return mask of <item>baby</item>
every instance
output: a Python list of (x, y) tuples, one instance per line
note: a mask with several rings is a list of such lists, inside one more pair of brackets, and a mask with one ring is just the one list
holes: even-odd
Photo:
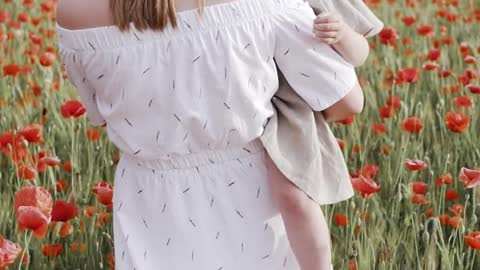
[[(319, 204), (320, 198), (312, 195), (315, 191), (303, 189), (299, 186), (317, 189), (318, 185), (311, 184), (299, 183), (299, 179), (288, 178), (283, 174), (272, 160), (293, 159), (290, 155), (279, 157), (274, 155), (270, 158), (267, 154), (267, 164), (270, 184), (273, 195), (280, 208), (290, 243), (302, 270), (322, 270), (333, 269), (331, 262), (330, 237), (328, 227)], [(317, 14), (321, 12), (312, 23), (313, 34), (319, 41), (328, 44), (354, 66), (358, 67), (364, 63), (369, 53), (368, 43), (365, 37), (374, 35), (380, 31), (383, 25), (361, 0), (309, 0), (310, 4)], [(323, 121), (331, 121), (338, 120), (348, 115), (340, 113), (339, 107), (334, 104), (323, 112), (325, 118), (315, 120), (319, 124)], [(327, 140), (328, 131), (321, 132), (317, 129), (320, 143), (331, 144), (333, 140)], [(280, 89), (291, 88), (280, 73)], [(287, 143), (295, 144), (295, 142), (283, 141), (279, 135), (278, 144)], [(332, 157), (325, 158), (344, 158), (340, 155)], [(321, 179), (325, 181), (334, 181), (337, 179)], [(272, 147), (266, 144), (267, 151)], [(302, 162), (289, 160), (289, 163)], [(293, 172), (288, 172), (292, 175), (297, 175)], [(263, 138), (264, 142), (269, 140)], [(321, 168), (327, 170), (332, 168)], [(322, 150), (318, 150), (322, 155)]]

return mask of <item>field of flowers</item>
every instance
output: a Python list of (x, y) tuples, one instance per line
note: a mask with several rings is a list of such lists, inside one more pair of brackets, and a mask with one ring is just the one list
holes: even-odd
[[(323, 208), (330, 226), (335, 269), (431, 269), (480, 270), (480, 258), (480, 0), (367, 0), (368, 4), (385, 23), (385, 30), (370, 40), (372, 49), (368, 62), (357, 71), (367, 100), (362, 115), (332, 124), (352, 175), (352, 182), (357, 194), (350, 200)], [(56, 50), (55, 19), (55, 0), (0, 0), (0, 269), (26, 269), (37, 270), (66, 269), (114, 269), (111, 211), (114, 167), (118, 159), (118, 150), (108, 142), (104, 129), (89, 127), (84, 109), (61, 66)]]

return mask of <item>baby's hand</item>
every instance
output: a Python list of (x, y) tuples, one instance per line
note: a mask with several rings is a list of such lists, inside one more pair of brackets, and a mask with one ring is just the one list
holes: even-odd
[(324, 12), (319, 15), (314, 19), (313, 26), (313, 32), (316, 37), (327, 44), (332, 45), (340, 41), (343, 37), (345, 33), (345, 29), (346, 27), (344, 22), (341, 16), (334, 12)]

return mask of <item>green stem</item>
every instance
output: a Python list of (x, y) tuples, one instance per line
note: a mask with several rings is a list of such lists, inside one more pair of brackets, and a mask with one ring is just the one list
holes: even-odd
[[(20, 258), (20, 262), (18, 268), (18, 270), (21, 270), (22, 266), (22, 263), (25, 256), (27, 249), (28, 251), (29, 246), (33, 233), (32, 231), (27, 231), (29, 232), (24, 233), (24, 240), (25, 246), (22, 252), (22, 254)], [(29, 235), (27, 240), (27, 234)], [(27, 264), (27, 268), (28, 270), (28, 265), (30, 264)]]

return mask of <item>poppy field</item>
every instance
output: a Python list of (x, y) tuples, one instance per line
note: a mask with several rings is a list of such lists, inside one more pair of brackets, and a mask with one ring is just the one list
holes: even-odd
[[(365, 107), (361, 114), (331, 124), (350, 171), (355, 197), (334, 205), (322, 206), (331, 232), (334, 268), (351, 270), (398, 269), (480, 270), (480, 2), (476, 0), (365, 0), (386, 26), (380, 34), (370, 39), (370, 58), (357, 72), (365, 97)], [(113, 180), (115, 166), (119, 158), (118, 149), (109, 142), (105, 129), (92, 127), (87, 120), (85, 109), (62, 67), (56, 46), (55, 17), (56, 0), (0, 0), (0, 270), (114, 269), (112, 214)]]

